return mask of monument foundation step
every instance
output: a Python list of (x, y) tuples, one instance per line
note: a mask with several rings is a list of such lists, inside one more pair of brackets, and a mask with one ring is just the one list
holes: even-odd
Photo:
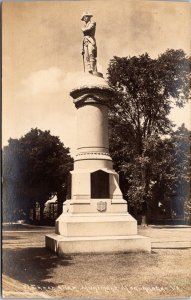
[(137, 235), (125, 236), (113, 236), (91, 237), (66, 237), (56, 234), (50, 234), (46, 236), (46, 247), (55, 252), (61, 256), (65, 254), (86, 253), (101, 253), (114, 252), (112, 253), (119, 252), (151, 252), (151, 244), (149, 238)]

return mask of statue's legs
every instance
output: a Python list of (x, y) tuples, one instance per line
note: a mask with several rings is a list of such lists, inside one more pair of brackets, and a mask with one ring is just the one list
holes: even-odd
[(91, 73), (92, 72), (90, 63), (90, 59), (88, 47), (88, 43), (86, 43), (84, 47), (84, 50), (86, 62), (86, 68), (87, 72)]
[(93, 73), (96, 72), (97, 72), (97, 66), (96, 55), (96, 51), (95, 46), (93, 46), (90, 42), (88, 46), (89, 52), (90, 62), (90, 66)]
[(95, 46), (94, 46), (90, 43), (89, 43), (83, 48), (85, 48), (84, 51), (85, 49), (85, 54), (87, 65), (87, 69), (89, 73), (92, 73), (97, 72), (97, 68), (96, 55), (96, 51)]

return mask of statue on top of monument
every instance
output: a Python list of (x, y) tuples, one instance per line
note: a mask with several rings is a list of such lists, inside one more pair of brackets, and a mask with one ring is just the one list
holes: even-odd
[[(83, 37), (82, 52), (83, 58), (84, 72), (85, 70), (85, 64), (86, 66), (86, 68), (89, 73), (95, 75), (100, 76), (101, 73), (98, 73), (97, 70), (97, 59), (96, 61), (97, 55), (97, 49), (95, 37), (96, 23), (97, 22), (91, 22), (91, 17), (92, 19), (93, 15), (87, 12), (83, 13), (81, 20), (85, 22), (85, 25), (82, 27)], [(85, 57), (85, 62), (84, 60)], [(85, 63), (86, 60), (86, 64)]]

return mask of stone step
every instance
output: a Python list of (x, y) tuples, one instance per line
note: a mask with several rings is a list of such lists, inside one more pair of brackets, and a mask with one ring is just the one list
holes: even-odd
[(118, 236), (86, 237), (66, 237), (59, 235), (55, 234), (46, 235), (45, 241), (48, 248), (53, 251), (61, 255), (68, 253), (93, 253), (116, 252), (151, 252), (151, 244), (149, 238), (137, 235), (125, 236)]

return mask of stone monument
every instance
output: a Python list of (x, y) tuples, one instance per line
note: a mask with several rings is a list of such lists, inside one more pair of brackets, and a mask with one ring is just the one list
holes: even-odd
[(95, 23), (90, 22), (92, 15), (88, 13), (84, 13), (82, 19), (87, 24), (82, 29), (84, 34), (82, 55), (85, 56), (86, 64), (85, 73), (83, 73), (78, 82), (74, 84), (74, 88), (70, 93), (76, 108), (77, 118), (77, 152), (74, 162), (74, 169), (71, 173), (71, 190), (66, 201), (63, 203), (63, 212), (56, 221), (55, 233), (46, 235), (46, 247), (61, 255), (65, 253), (81, 253), (118, 252), (151, 251), (151, 243), (149, 238), (137, 235), (137, 222), (127, 211), (127, 203), (124, 199), (120, 190), (118, 174), (114, 171), (111, 157), (109, 153), (108, 132), (108, 106), (112, 105), (111, 100), (113, 96), (113, 90), (108, 86), (101, 73), (97, 72), (97, 62), (96, 64), (97, 51), (95, 37)]

